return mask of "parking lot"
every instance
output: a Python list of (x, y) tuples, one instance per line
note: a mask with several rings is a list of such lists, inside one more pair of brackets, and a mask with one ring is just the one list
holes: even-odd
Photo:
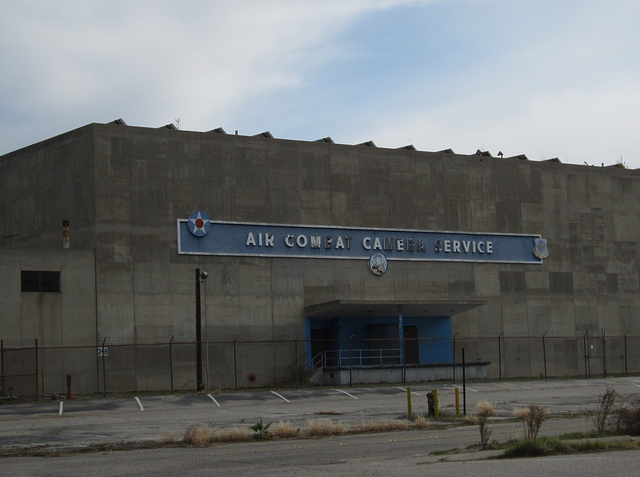
[[(312, 419), (329, 419), (347, 424), (395, 419), (407, 415), (407, 387), (392, 385), (366, 387), (260, 390), (239, 392), (193, 393), (162, 395), (141, 394), (115, 398), (96, 397), (22, 404), (0, 404), (0, 452), (15, 452), (20, 450), (44, 448), (76, 449), (94, 445), (157, 441), (169, 439), (180, 440), (191, 423), (219, 427), (250, 426), (262, 419), (264, 423), (290, 422), (294, 427), (304, 427)], [(498, 418), (511, 417), (515, 408), (536, 404), (545, 406), (550, 414), (557, 416), (595, 410), (600, 396), (609, 388), (613, 388), (626, 400), (640, 397), (640, 377), (619, 377), (610, 379), (482, 382), (469, 383), (464, 393), (461, 385), (450, 383), (422, 383), (411, 386), (412, 409), (414, 414), (427, 414), (427, 392), (437, 389), (442, 415), (455, 415), (455, 389), (459, 390), (460, 410), (464, 409), (465, 394), (467, 414), (473, 414), (476, 402), (485, 401), (493, 403), (498, 413)]]

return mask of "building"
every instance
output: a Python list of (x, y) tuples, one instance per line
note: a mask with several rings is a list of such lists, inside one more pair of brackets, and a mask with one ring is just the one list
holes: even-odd
[(640, 174), (634, 169), (564, 165), (559, 160), (529, 161), (525, 156), (493, 157), (488, 153), (421, 152), (410, 146), (395, 149), (377, 148), (373, 142), (342, 146), (327, 138), (312, 142), (275, 139), (268, 132), (254, 136), (227, 134), (221, 129), (205, 132), (132, 127), (119, 120), (106, 124), (91, 124), (0, 157), (2, 212), (0, 223), (0, 315), (4, 385), (24, 393), (64, 389), (69, 374), (76, 393), (272, 385), (299, 368), (314, 368), (317, 382), (425, 380), (456, 377), (465, 354), (465, 370), (475, 377), (562, 376), (640, 372), (640, 282), (638, 258), (640, 222)]

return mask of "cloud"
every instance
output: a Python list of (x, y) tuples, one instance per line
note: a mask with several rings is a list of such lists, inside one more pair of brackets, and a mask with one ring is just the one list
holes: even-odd
[(251, 135), (269, 128), (278, 138), (313, 139), (330, 135), (338, 142), (355, 143), (373, 139), (379, 146), (398, 147), (412, 141), (419, 149), (436, 150), (448, 147), (467, 154), (481, 148), (513, 154), (525, 153), (533, 159), (560, 156), (562, 161), (598, 163), (615, 161), (621, 154), (626, 162), (639, 167), (637, 134), (633, 131), (640, 104), (639, 68), (634, 47), (640, 39), (634, 20), (640, 16), (640, 3), (635, 1), (589, 2), (526, 2), (509, 0), (395, 1), (354, 0), (298, 1), (291, 0), (222, 2), (116, 1), (25, 1), (4, 3), (0, 29), (0, 154), (91, 122), (105, 122), (122, 116), (131, 125), (160, 126), (181, 118), (184, 129), (207, 130), (219, 126)]
[[(267, 2), (254, 0), (243, 2), (213, 2), (101, 1), (16, 2), (3, 6), (3, 18), (0, 22), (0, 66), (3, 72), (0, 83), (6, 93), (0, 105), (2, 126), (25, 134), (27, 129), (43, 128), (51, 132), (93, 121), (101, 121), (123, 116), (129, 122), (151, 125), (173, 121), (174, 115), (188, 116), (184, 126), (201, 126), (213, 116), (225, 118), (257, 97), (301, 85), (308, 71), (342, 54), (331, 41), (354, 17), (369, 9), (389, 8), (402, 2), (383, 1)], [(57, 124), (47, 127), (41, 122), (22, 124), (22, 120), (33, 115)], [(28, 136), (34, 141), (43, 132), (35, 130)]]
[[(517, 18), (507, 5), (503, 10), (491, 9), (493, 23), (504, 27), (489, 29), (482, 12), (477, 11), (477, 22), (464, 21), (455, 31), (457, 45), (464, 51), (451, 60), (436, 58), (436, 64), (452, 66), (452, 70), (440, 68), (436, 73), (429, 71), (425, 82), (418, 76), (392, 98), (395, 104), (373, 105), (358, 118), (365, 126), (346, 138), (347, 142), (373, 138), (378, 146), (397, 147), (412, 142), (421, 150), (438, 150), (450, 147), (460, 153), (472, 153), (479, 148), (512, 155), (524, 153), (534, 160), (559, 156), (563, 162), (599, 164), (613, 164), (622, 158), (633, 167), (640, 167), (639, 149), (640, 141), (633, 131), (640, 111), (640, 87), (635, 79), (640, 73), (632, 45), (639, 35), (632, 31), (633, 12), (640, 12), (635, 3), (623, 2), (626, 7), (609, 12), (610, 4), (587, 12), (567, 9), (551, 12), (558, 16), (550, 22), (541, 22), (543, 12), (525, 12)], [(469, 52), (486, 51), (475, 61)], [(433, 59), (432, 52), (424, 61)]]

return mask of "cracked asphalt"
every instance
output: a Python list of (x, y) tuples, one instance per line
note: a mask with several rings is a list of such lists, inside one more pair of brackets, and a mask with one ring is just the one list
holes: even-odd
[[(4, 401), (0, 406), (0, 455), (39, 450), (72, 450), (104, 445), (161, 442), (165, 440), (181, 440), (186, 429), (193, 424), (224, 428), (251, 426), (261, 419), (266, 423), (290, 422), (294, 427), (305, 427), (311, 419), (329, 419), (347, 424), (357, 424), (363, 421), (384, 421), (406, 416), (408, 412), (407, 386), (386, 385), (362, 387), (259, 390), (236, 392), (167, 394), (163, 395), (138, 394), (127, 397), (97, 397), (19, 404)], [(640, 399), (640, 376), (607, 378), (537, 381), (487, 381), (468, 383), (464, 393), (461, 384), (445, 383), (419, 383), (411, 386), (412, 413), (427, 414), (427, 393), (437, 388), (442, 415), (455, 416), (455, 390), (458, 389), (461, 413), (466, 399), (467, 414), (473, 414), (476, 403), (486, 401), (493, 403), (497, 411), (496, 421), (512, 417), (514, 409), (534, 404), (545, 406), (552, 417), (595, 411), (600, 397), (609, 388), (615, 389), (623, 399)]]

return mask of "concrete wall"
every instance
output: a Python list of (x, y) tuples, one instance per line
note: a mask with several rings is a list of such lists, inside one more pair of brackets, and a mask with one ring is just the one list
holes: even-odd
[[(72, 375), (74, 389), (80, 393), (96, 392), (96, 326), (94, 256), (93, 251), (77, 250), (0, 249), (0, 297), (2, 325), (0, 331), (4, 351), (3, 356), (6, 389), (13, 387), (16, 391), (25, 387), (32, 388), (32, 383), (44, 375), (46, 392), (66, 392), (66, 374)], [(60, 271), (61, 293), (21, 292), (21, 274), (22, 270)], [(35, 350), (36, 340), (39, 349), (37, 367)], [(28, 346), (34, 350), (14, 350)]]
[[(580, 336), (585, 333), (618, 335), (640, 332), (640, 280), (637, 260), (638, 246), (640, 184), (638, 171), (489, 157), (398, 150), (162, 129), (139, 128), (113, 125), (91, 125), (1, 158), (4, 219), (0, 223), (0, 236), (21, 235), (3, 240), (1, 246), (26, 252), (60, 248), (62, 219), (70, 219), (72, 250), (96, 249), (98, 340), (114, 344), (194, 341), (194, 269), (198, 267), (210, 273), (202, 292), (208, 338), (224, 341), (236, 339), (292, 340), (305, 335), (304, 304), (347, 298), (354, 300), (484, 300), (485, 305), (452, 318), (453, 334), (470, 337)], [(549, 240), (550, 255), (542, 265), (529, 265), (393, 261), (384, 276), (373, 276), (363, 261), (199, 256), (177, 255), (176, 222), (197, 208), (216, 220), (403, 229), (540, 234)], [(141, 371), (155, 361), (143, 352), (133, 353), (114, 367), (123, 371), (110, 382), (120, 389), (166, 388), (166, 376)], [(291, 358), (273, 349), (263, 351), (261, 378), (273, 381)], [(522, 350), (523, 360), (508, 363), (512, 375), (531, 373), (532, 353)], [(468, 348), (468, 360), (484, 359), (488, 352), (480, 342)], [(581, 371), (581, 350), (577, 349), (571, 366), (555, 366), (561, 372)], [(234, 380), (228, 369), (211, 372), (223, 387)], [(93, 343), (95, 336), (85, 329), (76, 339)], [(189, 376), (190, 351), (184, 350), (185, 383)], [(17, 304), (3, 299), (2, 309), (18, 312)], [(35, 336), (25, 331), (15, 338), (29, 341)], [(495, 361), (488, 368), (490, 377), (499, 374)], [(215, 357), (217, 362), (228, 360), (228, 350)], [(0, 335), (14, 332), (2, 324)], [(256, 367), (247, 363), (242, 375)], [(49, 306), (42, 302), (35, 315)]]

